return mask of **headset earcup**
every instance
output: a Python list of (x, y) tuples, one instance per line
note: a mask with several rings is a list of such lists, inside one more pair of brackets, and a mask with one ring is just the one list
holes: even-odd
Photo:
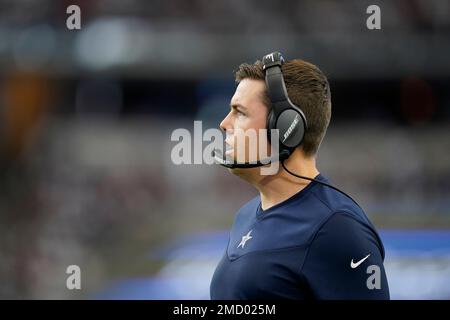
[(304, 114), (298, 109), (289, 108), (280, 113), (278, 117), (275, 122), (274, 127), (279, 130), (279, 137), (281, 146), (284, 146), (289, 149), (293, 149), (299, 146), (302, 142), (304, 138), (306, 126), (306, 120)]

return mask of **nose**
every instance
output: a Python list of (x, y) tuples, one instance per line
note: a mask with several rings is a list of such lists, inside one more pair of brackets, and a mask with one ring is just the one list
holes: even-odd
[(231, 116), (232, 116), (231, 111), (221, 122), (220, 124), (220, 128), (224, 131), (230, 131), (228, 130), (232, 129), (232, 125)]

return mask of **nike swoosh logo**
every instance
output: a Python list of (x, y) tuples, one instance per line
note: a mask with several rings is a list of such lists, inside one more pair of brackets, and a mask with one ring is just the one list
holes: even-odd
[(352, 269), (356, 268), (370, 256), (370, 254), (367, 255), (367, 256), (355, 263), (354, 263), (352, 258), (351, 263), (350, 265)]

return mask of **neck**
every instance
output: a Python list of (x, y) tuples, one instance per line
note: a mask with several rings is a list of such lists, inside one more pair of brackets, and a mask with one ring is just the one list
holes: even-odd
[[(306, 187), (310, 182), (309, 180), (301, 179), (293, 176), (287, 172), (280, 164), (279, 172), (275, 175), (262, 177), (259, 181), (254, 183), (254, 185), (260, 193), (262, 210), (266, 210), (288, 199)], [(296, 174), (307, 177), (312, 178), (316, 177), (319, 173), (316, 167), (315, 157), (305, 158), (303, 153), (297, 149), (285, 162), (286, 167), (291, 171)]]

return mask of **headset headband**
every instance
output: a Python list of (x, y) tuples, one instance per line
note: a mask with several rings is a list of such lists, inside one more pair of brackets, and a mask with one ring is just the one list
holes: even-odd
[(284, 58), (282, 56), (280, 52), (273, 52), (263, 57), (263, 69), (265, 72), (265, 79), (268, 91), (269, 97), (272, 103), (273, 110), (276, 116), (277, 116), (285, 109), (289, 108), (292, 104), (292, 103), (289, 99), (282, 72), (281, 67), (284, 62)]

